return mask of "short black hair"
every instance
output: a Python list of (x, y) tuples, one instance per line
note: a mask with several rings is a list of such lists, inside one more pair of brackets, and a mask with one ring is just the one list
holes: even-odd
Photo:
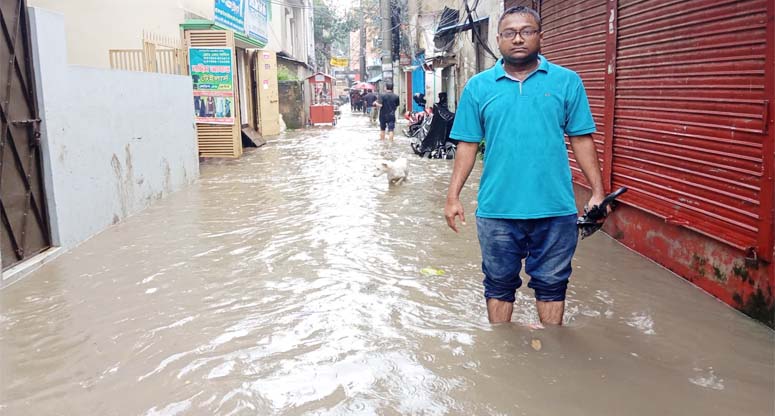
[(500, 18), (498, 22), (498, 30), (500, 30), (500, 25), (506, 16), (512, 14), (524, 14), (531, 15), (535, 20), (538, 25), (538, 30), (541, 31), (542, 21), (539, 13), (533, 9), (529, 7), (523, 6), (516, 6), (508, 9), (504, 11)]
[(385, 85), (385, 88), (390, 91), (394, 90), (393, 89), (393, 84), (389, 84), (389, 83)]

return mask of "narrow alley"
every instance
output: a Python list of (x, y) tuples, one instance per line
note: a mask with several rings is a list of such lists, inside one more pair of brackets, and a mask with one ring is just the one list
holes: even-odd
[[(236, 160), (212, 160), (202, 164), (200, 180), (105, 231), (0, 292), (0, 413), (11, 415), (303, 415), (423, 414), (428, 415), (772, 415), (775, 384), (775, 333), (601, 233), (578, 244), (564, 327), (535, 330), (526, 327), (536, 322), (531, 289), (519, 290), (513, 325), (488, 325), (481, 290), (480, 257), (473, 218), (476, 192), (470, 180), (462, 196), (470, 220), (458, 236), (447, 228), (441, 211), (453, 161), (419, 159), (412, 154), (407, 139), (399, 135), (392, 145), (379, 141), (378, 132), (363, 115), (352, 115), (347, 108), (338, 125), (285, 133)], [(374, 177), (378, 159), (409, 157), (409, 182), (391, 187), (384, 176)]]

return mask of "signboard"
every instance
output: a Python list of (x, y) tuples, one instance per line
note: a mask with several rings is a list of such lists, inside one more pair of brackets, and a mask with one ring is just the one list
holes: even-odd
[(347, 67), (349, 66), (349, 62), (348, 58), (342, 57), (331, 57), (330, 62), (330, 66), (333, 67)]
[(215, 0), (214, 3), (215, 6), (214, 21), (215, 22), (236, 32), (243, 34), (245, 33), (245, 17), (243, 0)]
[(267, 0), (247, 0), (246, 32), (248, 37), (259, 41), (266, 44), (268, 41), (267, 29), (268, 25), (268, 15)]
[(196, 122), (210, 124), (234, 124), (235, 120), (234, 111), (234, 100), (232, 54), (232, 48), (189, 48), (189, 68), (193, 83), (194, 106)]
[(214, 22), (235, 32), (265, 44), (268, 42), (267, 29), (268, 31), (268, 0), (214, 0), (215, 11), (214, 14)]

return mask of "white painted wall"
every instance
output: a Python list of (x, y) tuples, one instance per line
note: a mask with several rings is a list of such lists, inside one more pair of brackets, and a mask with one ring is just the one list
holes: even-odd
[(68, 49), (67, 62), (71, 64), (105, 68), (110, 67), (108, 50), (113, 49), (142, 49), (142, 32), (146, 31), (170, 37), (180, 38), (180, 24), (184, 22), (187, 14), (200, 16), (212, 21), (214, 13), (214, 0), (130, 0), (126, 1), (110, 0), (106, 1), (84, 0), (28, 0), (29, 6), (43, 8), (65, 14), (66, 39)]
[(158, 74), (107, 70), (66, 65), (65, 25), (63, 16), (50, 11), (30, 7), (30, 14), (33, 57), (36, 67), (36, 85), (42, 122), (42, 144), (45, 184), (54, 245), (70, 248), (145, 207), (154, 201), (194, 181), (199, 174), (192, 100), (192, 85), (190, 77)]

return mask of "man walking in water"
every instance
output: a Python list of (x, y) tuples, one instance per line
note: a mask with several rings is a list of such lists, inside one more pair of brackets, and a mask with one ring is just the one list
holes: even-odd
[(394, 132), (396, 120), (395, 116), (395, 112), (399, 105), (399, 97), (393, 93), (393, 84), (386, 84), (386, 93), (380, 95), (376, 105), (379, 110), (380, 132), (380, 140), (385, 140), (385, 131), (388, 130), (389, 139), (392, 143), (394, 139)]
[(482, 257), (483, 284), (489, 321), (493, 323), (511, 322), (516, 289), (523, 285), (520, 276), (522, 260), (525, 260), (525, 271), (530, 277), (529, 287), (535, 290), (536, 306), (541, 323), (559, 325), (563, 322), (565, 297), (578, 235), (576, 223), (577, 213), (564, 135), (568, 136), (577, 162), (593, 192), (587, 206), (599, 205), (605, 196), (600, 169), (592, 136), (595, 126), (584, 87), (580, 78), (575, 72), (551, 63), (539, 54), (542, 40), (541, 19), (537, 12), (527, 7), (514, 7), (505, 11), (499, 22), (497, 41), (502, 57), (492, 68), (472, 77), (463, 90), (450, 136), (459, 141), (444, 212), (448, 226), (457, 233), (456, 216), (465, 224), (464, 209), (458, 197), (474, 165), (479, 141), (485, 137), (487, 148), (479, 189), (476, 222)]

